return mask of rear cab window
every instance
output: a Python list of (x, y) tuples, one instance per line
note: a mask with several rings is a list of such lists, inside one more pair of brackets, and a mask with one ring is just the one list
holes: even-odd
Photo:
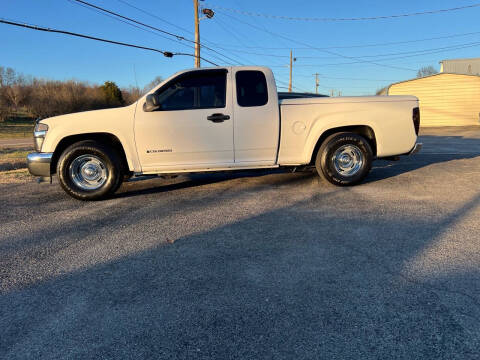
[(263, 72), (254, 70), (242, 70), (236, 72), (236, 82), (237, 102), (240, 107), (250, 107), (263, 106), (268, 103), (268, 91), (266, 78)]

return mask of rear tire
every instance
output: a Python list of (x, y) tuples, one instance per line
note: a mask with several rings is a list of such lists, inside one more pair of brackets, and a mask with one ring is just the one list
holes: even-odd
[(369, 142), (363, 137), (355, 133), (346, 133), (337, 133), (330, 136), (323, 142), (316, 156), (315, 166), (319, 175), (331, 183), (338, 186), (350, 186), (358, 184), (365, 179), (371, 169), (373, 158), (373, 153)]
[(107, 198), (115, 192), (120, 186), (123, 180), (122, 165), (120, 158), (116, 151), (95, 141), (85, 140), (74, 144), (68, 147), (62, 154), (57, 165), (57, 172), (61, 186), (68, 195), (80, 200), (99, 200)]

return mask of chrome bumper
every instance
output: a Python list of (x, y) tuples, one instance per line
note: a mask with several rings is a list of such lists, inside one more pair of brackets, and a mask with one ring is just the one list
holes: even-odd
[(422, 149), (423, 145), (422, 143), (416, 143), (412, 150), (407, 154), (409, 155), (413, 155), (417, 153)]
[(31, 174), (35, 176), (50, 177), (51, 175), (51, 162), (53, 153), (31, 153), (27, 155), (27, 163), (28, 169)]

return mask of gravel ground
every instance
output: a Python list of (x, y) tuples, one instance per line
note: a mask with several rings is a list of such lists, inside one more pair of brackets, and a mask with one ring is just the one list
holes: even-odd
[(32, 135), (28, 137), (14, 138), (2, 138), (1, 136), (8, 136), (8, 134), (0, 134), (0, 145), (0, 149), (4, 148), (23, 147), (29, 147), (33, 148), (33, 132)]
[(0, 185), (0, 359), (133, 359), (150, 358), (173, 359), (201, 358), (350, 359), (480, 359), (480, 132), (479, 128), (424, 129), (421, 136), (425, 146), (421, 153), (394, 163), (378, 161), (364, 185), (341, 189), (322, 182), (312, 173), (270, 172), (198, 175), (170, 180), (154, 179), (124, 184), (118, 197), (107, 201), (85, 203), (71, 199), (55, 184), (32, 182)]

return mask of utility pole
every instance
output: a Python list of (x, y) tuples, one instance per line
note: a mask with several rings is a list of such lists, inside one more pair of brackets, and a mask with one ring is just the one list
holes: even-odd
[(200, 21), (206, 18), (209, 19), (213, 18), (215, 12), (211, 9), (206, 8), (202, 8), (202, 12), (205, 16), (201, 18), (199, 18), (199, 9), (198, 0), (193, 0), (194, 7), (195, 29), (195, 66), (196, 68), (200, 68), (201, 64), (200, 63), (201, 58), (200, 53), (201, 44), (200, 43), (200, 31), (199, 27)]
[(318, 94), (319, 83), (319, 79), (318, 77), (319, 73), (315, 73), (314, 76), (315, 74), (315, 93)]
[(199, 22), (199, 13), (198, 0), (193, 0), (194, 6), (195, 26), (195, 66), (196, 68), (200, 68), (201, 64), (200, 63), (200, 43)]
[(291, 49), (290, 54), (290, 64), (289, 69), (290, 67), (289, 78), (289, 83), (288, 92), (292, 92), (292, 76), (293, 62), (297, 60), (296, 58), (293, 58), (293, 53)]
[(290, 68), (289, 75), (289, 83), (288, 92), (292, 92), (292, 74), (293, 60), (292, 49), (290, 52), (290, 63), (289, 70)]

